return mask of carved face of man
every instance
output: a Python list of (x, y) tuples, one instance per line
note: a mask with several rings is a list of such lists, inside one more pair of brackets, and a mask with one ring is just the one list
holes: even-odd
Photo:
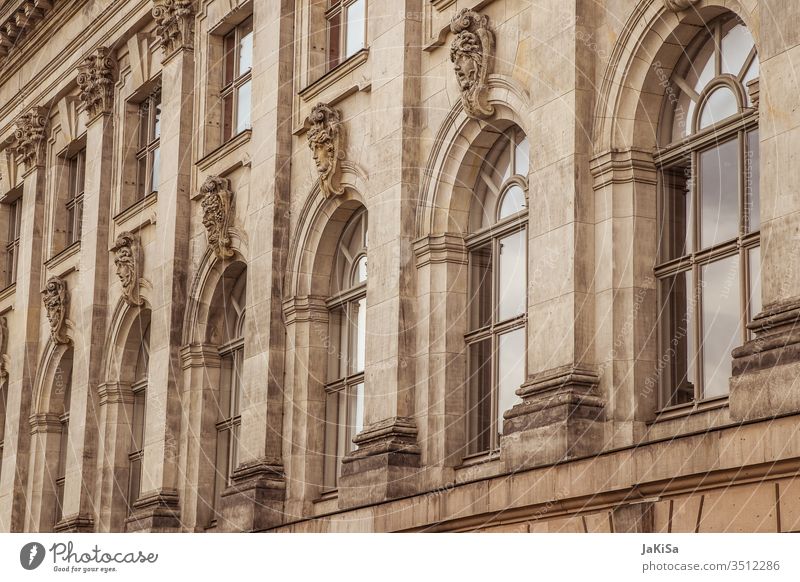
[(312, 153), (317, 170), (322, 176), (327, 175), (333, 163), (334, 149), (333, 141), (327, 131), (321, 131), (312, 139), (311, 144)]
[(116, 266), (116, 272), (122, 283), (125, 288), (129, 287), (132, 284), (134, 275), (134, 258), (130, 246), (125, 245), (119, 248), (114, 261)]
[(477, 81), (479, 71), (480, 43), (476, 35), (470, 32), (466, 31), (461, 33), (455, 40), (451, 49), (451, 60), (454, 64), (454, 69), (461, 89), (467, 91), (471, 89)]

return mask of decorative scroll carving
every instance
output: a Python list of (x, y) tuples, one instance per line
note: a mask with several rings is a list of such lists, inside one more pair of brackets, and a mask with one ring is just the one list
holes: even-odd
[(181, 47), (191, 48), (193, 44), (194, 28), (194, 5), (193, 0), (153, 0), (152, 15), (156, 23), (156, 33), (166, 56)]
[(698, 2), (698, 0), (664, 0), (665, 7), (669, 10), (675, 12), (679, 12), (687, 9)]
[(206, 229), (208, 243), (218, 258), (223, 259), (233, 256), (233, 252), (230, 246), (229, 228), (232, 221), (232, 198), (233, 194), (230, 188), (230, 180), (216, 176), (209, 176), (201, 187), (202, 198), (201, 205), (203, 212), (202, 223)]
[(140, 265), (139, 245), (137, 237), (132, 233), (127, 231), (122, 233), (117, 237), (113, 250), (115, 253), (114, 263), (116, 268), (116, 273), (122, 283), (124, 300), (132, 306), (139, 306), (143, 304), (142, 300), (139, 293)]
[(465, 8), (456, 14), (451, 21), (450, 29), (456, 36), (451, 45), (450, 58), (455, 70), (461, 92), (463, 108), (469, 117), (484, 119), (494, 114), (494, 107), (486, 103), (487, 79), (493, 60), (494, 52), (494, 36), (488, 25), (488, 17)]
[(48, 116), (47, 108), (37, 106), (25, 113), (17, 120), (15, 133), (16, 147), (16, 152), (28, 169), (34, 165), (43, 165), (45, 160), (46, 131)]
[(4, 316), (0, 316), (0, 385), (8, 378), (7, 362), (8, 358), (7, 354), (8, 344), (8, 333), (7, 318)]
[(312, 151), (319, 177), (320, 188), (326, 199), (343, 194), (344, 189), (339, 183), (339, 161), (344, 158), (343, 143), (343, 134), (341, 126), (341, 119), (339, 111), (323, 103), (319, 103), (313, 107), (308, 119), (311, 126), (307, 134), (308, 144)]
[(101, 113), (110, 113), (113, 104), (114, 88), (114, 72), (116, 68), (116, 61), (110, 50), (105, 47), (99, 47), (85, 59), (78, 69), (77, 83), (80, 90), (80, 99), (83, 103), (90, 119)]
[(42, 296), (44, 305), (50, 325), (51, 337), (54, 343), (59, 344), (69, 343), (69, 339), (66, 335), (66, 327), (65, 323), (68, 304), (68, 295), (66, 282), (56, 276), (52, 276), (47, 282), (45, 288), (42, 292)]

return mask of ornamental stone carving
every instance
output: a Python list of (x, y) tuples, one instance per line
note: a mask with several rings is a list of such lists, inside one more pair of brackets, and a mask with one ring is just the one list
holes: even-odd
[(194, 28), (194, 0), (153, 0), (152, 15), (156, 23), (156, 33), (166, 56), (181, 47), (191, 48), (193, 44)]
[(69, 300), (66, 283), (60, 278), (56, 276), (52, 276), (48, 280), (42, 294), (43, 303), (46, 310), (47, 316), (50, 326), (51, 337), (54, 343), (59, 344), (64, 344), (69, 343), (69, 339), (66, 335), (66, 314)]
[(80, 90), (80, 99), (91, 120), (100, 113), (110, 113), (113, 104), (114, 88), (114, 72), (116, 68), (116, 61), (110, 50), (105, 47), (99, 47), (84, 60), (78, 69), (77, 83)]
[(312, 152), (319, 178), (320, 188), (326, 199), (343, 194), (344, 189), (339, 182), (339, 161), (344, 158), (343, 143), (343, 133), (341, 125), (341, 119), (339, 111), (323, 103), (318, 103), (312, 110), (308, 118), (311, 125), (307, 135), (308, 145)]
[(451, 21), (450, 29), (456, 36), (451, 44), (450, 59), (453, 64), (461, 93), (463, 107), (468, 117), (484, 119), (494, 114), (494, 107), (486, 103), (486, 93), (488, 89), (487, 78), (493, 61), (494, 51), (494, 36), (488, 25), (488, 17), (465, 8), (456, 14)]
[(669, 10), (675, 12), (679, 12), (687, 9), (698, 2), (698, 0), (664, 0), (665, 7)]
[(7, 318), (4, 316), (0, 316), (0, 385), (8, 378), (7, 362), (8, 336)]
[(123, 291), (123, 299), (132, 306), (141, 306), (143, 302), (139, 294), (140, 272), (139, 263), (140, 265), (139, 243), (135, 234), (125, 231), (118, 236), (112, 249), (115, 253), (114, 263), (117, 275), (122, 283)]
[(206, 230), (208, 244), (218, 258), (223, 259), (233, 256), (229, 230), (232, 219), (232, 200), (233, 194), (230, 188), (230, 181), (226, 178), (215, 176), (209, 176), (201, 187), (202, 198), (201, 205), (203, 213), (202, 222)]
[(44, 164), (46, 139), (46, 132), (48, 117), (48, 112), (46, 108), (37, 106), (24, 114), (17, 120), (15, 133), (16, 153), (26, 165), (27, 168)]

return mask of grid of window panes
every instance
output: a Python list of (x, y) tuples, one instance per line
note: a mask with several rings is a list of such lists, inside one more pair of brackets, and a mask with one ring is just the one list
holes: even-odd
[(327, 40), (327, 61), (329, 70), (353, 55), (366, 46), (367, 0), (332, 0), (326, 13), (328, 23)]
[[(56, 494), (55, 521), (56, 525), (63, 517), (63, 505), (69, 435), (69, 416), (71, 389), (71, 349), (62, 359), (62, 363), (56, 371), (54, 390), (60, 401), (63, 405), (59, 415), (60, 428), (58, 464), (55, 482)], [(68, 366), (63, 365), (65, 361), (69, 362)], [(57, 394), (60, 390), (62, 394)]]
[(661, 233), (660, 264), (656, 267), (661, 301), (660, 351), (665, 365), (661, 371), (663, 406), (674, 406), (727, 395), (733, 350), (749, 338), (746, 325), (761, 310), (760, 279), (759, 138), (756, 113), (751, 107), (744, 83), (758, 76), (758, 60), (753, 42), (746, 28), (734, 19), (722, 18), (712, 23), (687, 76), (676, 85), (693, 94), (683, 98), (686, 108), (676, 112), (693, 116), (680, 122), (673, 120), (673, 136), (677, 142), (665, 149), (662, 157), (668, 160), (661, 168)]
[(128, 511), (130, 513), (141, 492), (141, 483), (143, 463), (144, 443), (146, 411), (146, 395), (148, 380), (149, 356), (149, 325), (142, 335), (142, 339), (136, 363), (135, 379), (132, 385), (133, 399), (133, 407), (131, 419), (131, 428), (129, 452), (128, 456), (129, 462), (129, 473), (127, 497)]
[(137, 163), (137, 201), (149, 194), (158, 190), (160, 162), (159, 148), (160, 142), (161, 104), (161, 93), (160, 89), (154, 92), (144, 101), (139, 105), (139, 141), (136, 155)]
[(240, 406), (244, 352), (244, 333), (246, 290), (246, 274), (241, 274), (230, 292), (225, 293), (223, 309), (225, 314), (224, 321), (223, 344), (219, 349), (220, 358), (219, 385), (217, 396), (217, 420), (216, 425), (217, 437), (215, 466), (216, 470), (213, 499), (214, 514), (212, 520), (216, 519), (222, 493), (231, 483), (231, 479), (238, 462), (238, 445), (241, 422)]
[(16, 280), (17, 271), (19, 259), (19, 253), (21, 230), (22, 206), (22, 198), (20, 197), (7, 204), (8, 208), (8, 222), (6, 250), (5, 279), (5, 286), (12, 285)]
[(334, 293), (329, 302), (329, 353), (326, 392), (326, 417), (324, 483), (329, 490), (336, 487), (343, 457), (354, 449), (352, 438), (363, 429), (364, 413), (364, 377), (366, 346), (367, 215), (362, 211), (353, 217), (345, 228), (334, 261), (333, 285)]
[(5, 420), (7, 400), (7, 380), (3, 381), (0, 381), (0, 479), (2, 476), (2, 463), (4, 446), (5, 432)]
[(223, 114), (222, 134), (223, 142), (251, 127), (251, 105), (252, 91), (251, 74), (253, 47), (253, 19), (249, 17), (225, 36), (224, 41), (224, 55), (223, 87), (221, 91), (221, 96), (223, 104)]
[(520, 130), (512, 129), (501, 135), (492, 148), (479, 174), (471, 215), (473, 233), (466, 238), (469, 251), (469, 330), (466, 336), (468, 369), (467, 455), (481, 454), (498, 449), (503, 426), (503, 414), (520, 400), (516, 392), (525, 380), (526, 360), (527, 262), (527, 208), (525, 188), (529, 166), (529, 148), (527, 139)]
[(85, 166), (86, 162), (85, 149), (81, 149), (78, 153), (68, 159), (69, 178), (68, 191), (68, 198), (66, 203), (67, 217), (67, 246), (80, 240), (82, 229), (82, 223), (83, 205), (85, 186)]

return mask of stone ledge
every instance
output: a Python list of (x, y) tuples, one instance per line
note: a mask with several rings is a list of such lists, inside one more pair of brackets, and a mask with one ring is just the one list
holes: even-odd
[(79, 514), (62, 519), (54, 526), (54, 531), (58, 533), (90, 533), (94, 532), (94, 521), (92, 517), (85, 515)]
[(168, 489), (163, 489), (158, 491), (150, 492), (138, 499), (133, 505), (133, 512), (126, 520), (126, 532), (151, 532), (163, 533), (181, 531), (180, 506), (179, 494), (176, 490)]

